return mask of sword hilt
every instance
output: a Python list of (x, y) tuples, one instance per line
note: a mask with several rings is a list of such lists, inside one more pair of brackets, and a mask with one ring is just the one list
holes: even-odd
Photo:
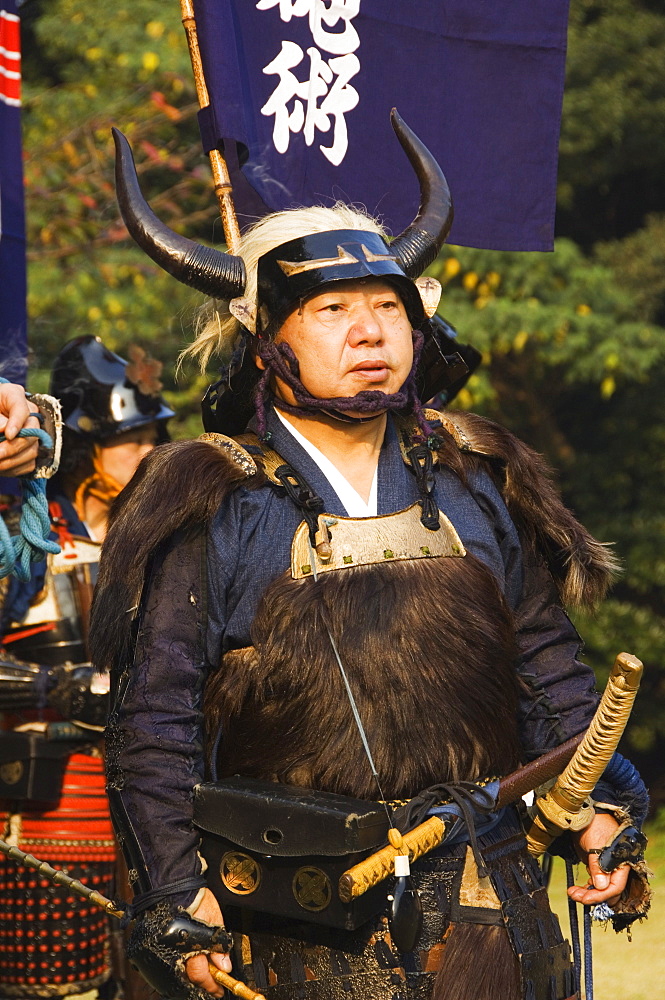
[(343, 903), (348, 903), (393, 874), (395, 857), (408, 854), (410, 861), (413, 862), (439, 845), (444, 839), (447, 827), (445, 822), (439, 816), (434, 816), (402, 836), (400, 848), (389, 845), (373, 854), (342, 874), (339, 880), (338, 889), (339, 897)]
[(576, 831), (586, 828), (593, 819), (594, 811), (588, 799), (616, 750), (629, 718), (642, 676), (643, 663), (630, 653), (620, 653), (617, 657), (598, 707), (585, 736), (570, 762), (556, 781), (552, 789), (534, 803), (531, 826), (527, 835), (528, 851), (537, 858), (563, 830)]

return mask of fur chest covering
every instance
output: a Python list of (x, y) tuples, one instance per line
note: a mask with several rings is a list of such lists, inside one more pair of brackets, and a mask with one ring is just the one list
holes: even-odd
[(356, 701), (384, 792), (390, 799), (409, 796), (437, 781), (469, 780), (512, 770), (519, 762), (514, 634), (513, 620), (491, 572), (472, 554), (459, 558), (440, 557), (348, 568), (295, 581), (287, 572), (267, 587), (252, 629), (253, 646), (227, 653), (206, 687), (205, 714), (210, 733), (222, 732), (216, 769), (219, 777), (235, 773), (365, 798), (377, 798), (377, 787), (367, 762), (331, 640), (332, 635)]
[[(108, 534), (102, 550), (100, 574), (93, 605), (90, 636), (93, 662), (100, 670), (126, 663), (131, 650), (134, 618), (153, 558), (177, 532), (186, 536), (204, 532), (219, 508), (239, 486), (251, 490), (267, 487), (261, 460), (224, 435), (205, 435), (197, 441), (174, 442), (158, 447), (143, 460), (135, 476), (113, 504)], [(563, 504), (542, 458), (504, 429), (473, 414), (440, 414), (429, 410), (428, 417), (440, 423), (441, 446), (437, 458), (461, 479), (480, 464), (491, 472), (519, 531), (523, 546), (547, 562), (564, 602), (592, 604), (603, 596), (615, 565), (607, 548), (590, 536)], [(395, 600), (393, 618), (381, 617), (382, 629), (374, 638), (395, 647), (412, 631), (425, 646), (436, 645), (432, 622), (439, 622), (439, 581), (412, 583), (404, 579), (412, 571), (403, 563), (388, 581), (377, 582), (374, 571), (366, 571), (371, 582), (360, 581), (358, 593), (367, 593), (369, 602), (374, 588), (394, 587), (404, 595), (408, 589), (421, 587), (407, 626), (406, 610)], [(471, 609), (481, 606), (471, 583), (460, 599), (470, 620), (463, 625), (468, 631), (475, 622)], [(346, 642), (353, 633), (362, 603), (355, 603), (344, 618)], [(267, 641), (258, 631), (269, 603), (266, 596), (251, 639), (259, 650)], [(311, 588), (278, 580), (271, 585), (278, 594), (284, 588), (302, 594), (311, 594)], [(381, 671), (369, 634), (364, 640), (371, 671)], [(433, 656), (413, 653), (425, 674), (433, 668)], [(405, 654), (402, 667), (396, 668), (389, 682), (399, 688), (408, 659)], [(453, 592), (452, 568), (441, 585)], [(445, 609), (454, 607), (457, 594), (446, 594)], [(402, 437), (408, 436), (408, 419), (398, 423)], [(336, 584), (326, 582), (321, 589), (331, 595)], [(343, 601), (347, 583), (340, 583), (339, 601)], [(330, 598), (324, 597), (319, 612), (322, 616)], [(458, 628), (463, 615), (448, 619)], [(474, 696), (470, 684), (464, 698)], [(462, 561), (466, 567), (473, 563), (469, 556)]]

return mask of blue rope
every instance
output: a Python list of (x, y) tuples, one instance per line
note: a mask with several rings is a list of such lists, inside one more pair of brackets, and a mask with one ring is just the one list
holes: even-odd
[(639, 773), (633, 764), (616, 751), (612, 757), (601, 779), (601, 786), (605, 781), (616, 790), (620, 797), (620, 802), (629, 813), (634, 823), (640, 828), (644, 822), (648, 810), (649, 798), (647, 789)]
[[(577, 906), (576, 902), (567, 896), (573, 958), (573, 967), (574, 975), (575, 995), (581, 996), (581, 953)], [(571, 888), (575, 883), (573, 865), (568, 859), (565, 863), (566, 869), (566, 878), (567, 888)]]
[[(0, 517), (0, 580), (13, 573), (20, 580), (24, 582), (29, 581), (31, 563), (43, 560), (47, 553), (55, 554), (61, 551), (60, 546), (50, 538), (51, 528), (46, 491), (46, 480), (21, 478), (22, 487), (22, 501), (18, 535), (11, 536), (4, 519)], [(41, 428), (23, 428), (18, 432), (19, 437), (37, 437), (44, 447), (50, 449), (53, 445), (50, 435)], [(4, 434), (0, 434), (0, 442), (5, 440)]]
[(583, 909), (584, 913), (583, 919), (584, 937), (584, 972), (585, 1000), (593, 1000), (593, 972), (592, 949), (592, 907), (588, 905), (584, 905)]

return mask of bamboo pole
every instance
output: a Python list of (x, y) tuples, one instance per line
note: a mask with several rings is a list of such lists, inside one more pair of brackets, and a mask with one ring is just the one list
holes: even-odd
[[(239, 255), (240, 233), (233, 200), (231, 179), (226, 162), (220, 150), (214, 149), (209, 152), (215, 192), (218, 202), (226, 241), (230, 254)], [(180, 0), (182, 22), (186, 33), (199, 105), (202, 109), (209, 106), (209, 95), (203, 71), (194, 12), (193, 0)]]
[[(53, 868), (48, 862), (43, 861), (0, 839), (0, 852), (11, 860), (34, 870), (43, 877), (54, 883), (67, 889), (102, 909), (110, 916), (120, 919), (124, 916), (124, 910), (118, 908), (115, 902), (102, 894), (68, 875), (66, 871)], [(209, 971), (215, 981), (236, 996), (244, 1000), (265, 1000), (262, 994), (256, 993), (244, 984), (219, 969), (209, 960)]]

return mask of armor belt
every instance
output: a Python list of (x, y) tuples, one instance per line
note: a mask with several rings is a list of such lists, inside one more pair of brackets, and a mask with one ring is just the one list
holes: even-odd
[[(499, 1000), (572, 1000), (575, 996), (567, 944), (563, 941), (556, 917), (549, 910), (537, 863), (528, 854), (515, 809), (508, 809), (499, 827), (480, 837), (480, 850), (491, 877), (479, 879), (470, 847), (460, 843), (430, 852), (413, 866), (412, 877), (422, 899), (424, 914), (423, 930), (416, 950), (409, 955), (400, 955), (390, 940), (385, 921), (379, 918), (351, 933), (332, 928), (306, 926), (303, 921), (280, 919), (227, 907), (226, 927), (234, 932), (234, 973), (271, 1000), (399, 1000), (430, 1000), (434, 996), (459, 992), (464, 996), (491, 996)], [(485, 949), (486, 935), (473, 936), (474, 947), (463, 970), (455, 966), (460, 979), (440, 986), (440, 994), (434, 991), (434, 981), (441, 965), (445, 976), (448, 943), (458, 923), (483, 924), (506, 928), (519, 964), (518, 983), (507, 989), (506, 968), (496, 966), (495, 948)], [(502, 961), (509, 957), (502, 951)]]
[[(347, 904), (340, 900), (337, 887), (342, 874), (386, 844), (389, 825), (385, 804), (342, 795), (236, 776), (219, 781), (199, 784), (194, 792), (194, 822), (202, 832), (201, 852), (208, 865), (206, 881), (222, 905), (244, 906), (257, 911), (353, 931), (384, 910), (389, 882), (383, 882)], [(467, 842), (455, 826), (452, 843)], [(451, 814), (459, 813), (455, 805), (450, 804)], [(490, 829), (497, 824), (498, 816), (491, 820)], [(405, 806), (404, 800), (390, 804)]]
[(379, 885), (348, 905), (341, 902), (336, 888), (341, 874), (385, 843), (389, 825), (383, 805), (341, 795), (234, 776), (219, 782), (199, 784), (194, 793), (194, 823), (203, 831), (201, 852), (208, 865), (208, 883), (221, 905), (246, 906), (254, 910), (349, 930), (355, 929), (385, 908), (386, 886)]

